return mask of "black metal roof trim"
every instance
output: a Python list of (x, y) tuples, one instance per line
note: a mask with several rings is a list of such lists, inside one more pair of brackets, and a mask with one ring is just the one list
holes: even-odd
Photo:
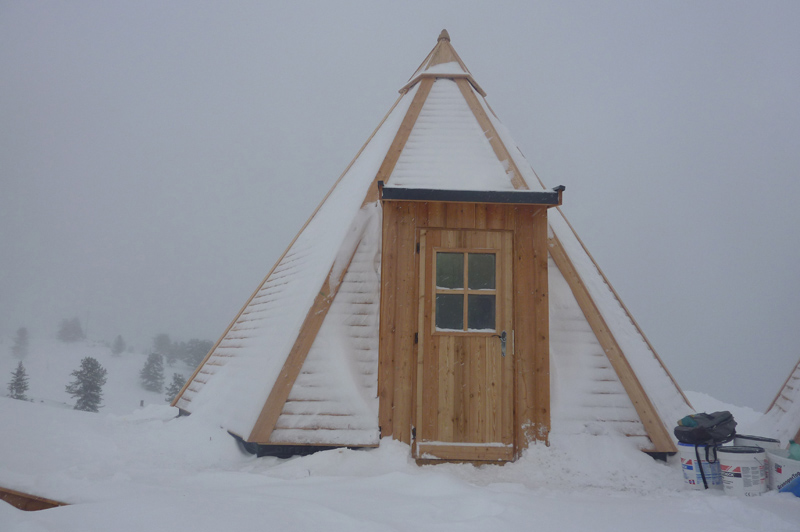
[(387, 200), (427, 201), (478, 203), (545, 205), (560, 205), (562, 187), (557, 187), (553, 190), (545, 191), (516, 190), (510, 191), (447, 190), (439, 189), (410, 188), (382, 186), (382, 199)]

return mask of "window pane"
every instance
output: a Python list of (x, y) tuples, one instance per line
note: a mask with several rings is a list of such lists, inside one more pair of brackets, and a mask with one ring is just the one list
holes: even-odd
[(464, 270), (463, 253), (436, 253), (436, 286), (440, 288), (459, 289), (463, 289), (464, 285)]
[(495, 330), (495, 295), (474, 295), (472, 294), (468, 296), (468, 330)]
[(495, 255), (486, 253), (479, 254), (471, 253), (468, 256), (468, 288), (473, 290), (488, 289), (495, 289)]
[(435, 321), (437, 330), (463, 330), (463, 309), (464, 299), (462, 295), (458, 294), (436, 294), (436, 316)]

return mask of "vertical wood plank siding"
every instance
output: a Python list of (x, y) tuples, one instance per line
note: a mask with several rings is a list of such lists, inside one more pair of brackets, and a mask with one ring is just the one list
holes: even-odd
[[(547, 264), (547, 220), (545, 207), (510, 205), (383, 201), (383, 259), (382, 264), (379, 369), (379, 418), (382, 434), (408, 443), (412, 443), (412, 428), (422, 409), (438, 409), (438, 390), (429, 385), (454, 376), (432, 369), (435, 374), (425, 374), (425, 390), (416, 390), (418, 372), (424, 359), (426, 368), (437, 367), (429, 361), (464, 356), (454, 347), (443, 352), (423, 352), (419, 361), (415, 333), (422, 335), (421, 324), (429, 323), (431, 316), (420, 317), (420, 284), (417, 277), (420, 259), (416, 249), (421, 233), (428, 229), (461, 229), (506, 230), (514, 232), (513, 265), (509, 262), (508, 278), (513, 280), (514, 338), (508, 339), (508, 353), (515, 346), (514, 364), (507, 364), (508, 380), (514, 382), (513, 404), (503, 405), (506, 415), (513, 416), (514, 438), (517, 454), (532, 440), (546, 441), (550, 426), (549, 381), (549, 338)], [(426, 435), (438, 430), (460, 430), (459, 427), (425, 427)], [(478, 357), (470, 365), (470, 371), (479, 371), (484, 360)], [(485, 412), (484, 423), (492, 424), (493, 412)], [(436, 416), (426, 415), (421, 419), (431, 419)]]

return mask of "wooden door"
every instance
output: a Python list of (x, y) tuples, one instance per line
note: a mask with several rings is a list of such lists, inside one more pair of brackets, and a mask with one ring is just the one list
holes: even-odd
[(513, 403), (513, 238), (511, 231), (448, 230), (420, 229), (418, 341), (418, 363), (414, 454), (420, 459), (479, 460), (512, 460), (514, 456)]

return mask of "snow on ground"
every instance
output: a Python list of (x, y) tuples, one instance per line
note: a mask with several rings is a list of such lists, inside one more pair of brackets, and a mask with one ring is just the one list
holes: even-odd
[(732, 405), (724, 403), (704, 393), (686, 391), (685, 394), (697, 412), (704, 412), (711, 413), (717, 411), (730, 411), (733, 415), (737, 423), (736, 431), (740, 434), (754, 434), (751, 430), (752, 425), (764, 414), (749, 407)]
[[(258, 458), (243, 453), (229, 435), (199, 414), (176, 419), (176, 410), (165, 405), (159, 395), (151, 405), (122, 414), (111, 406), (138, 402), (141, 394), (135, 387), (107, 388), (108, 407), (95, 415), (46, 404), (0, 399), (0, 486), (68, 502), (69, 506), (27, 513), (0, 502), (0, 531), (181, 531), (255, 530), (438, 531), (519, 530), (670, 531), (688, 528), (707, 531), (795, 531), (800, 529), (800, 498), (772, 492), (760, 497), (742, 499), (726, 496), (719, 491), (699, 492), (684, 489), (678, 461), (662, 464), (635, 450), (629, 441), (612, 435), (573, 437), (530, 448), (518, 462), (501, 466), (442, 465), (419, 467), (412, 462), (408, 446), (384, 438), (379, 448), (367, 451), (334, 450), (294, 459)], [(131, 364), (134, 380), (145, 357), (138, 355), (140, 364)], [(66, 384), (59, 381), (42, 386), (46, 389)], [(2, 368), (11, 367), (0, 353)], [(109, 359), (109, 383), (114, 361)]]

